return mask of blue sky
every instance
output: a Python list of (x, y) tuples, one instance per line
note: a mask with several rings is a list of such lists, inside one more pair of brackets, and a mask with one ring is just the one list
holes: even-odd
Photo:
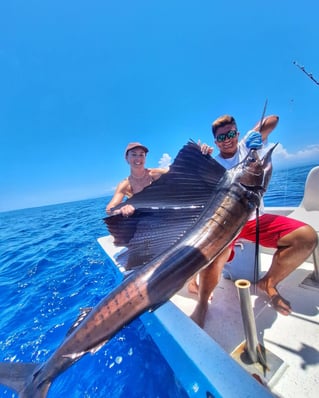
[(188, 139), (201, 140), (212, 144), (211, 122), (225, 112), (234, 115), (242, 135), (260, 119), (266, 97), (268, 101), (267, 114), (278, 114), (281, 122), (271, 136), (271, 141), (281, 143), (273, 162), (277, 168), (306, 163), (319, 163), (319, 122), (318, 113), (319, 87), (292, 63), (296, 61), (319, 80), (319, 58), (318, 1), (312, 0), (299, 2), (268, 0), (265, 4), (256, 0), (228, 1), (131, 0), (114, 1), (102, 0), (80, 1), (40, 0), (26, 1), (12, 0), (0, 3), (0, 211), (64, 202), (112, 194), (116, 184), (128, 174), (129, 169), (123, 157), (124, 148), (129, 141), (140, 141), (150, 148), (146, 166), (157, 167), (164, 153), (173, 158)]

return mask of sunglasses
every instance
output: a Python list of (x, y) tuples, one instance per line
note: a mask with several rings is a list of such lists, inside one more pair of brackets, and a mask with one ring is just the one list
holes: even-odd
[(218, 135), (216, 138), (216, 141), (219, 142), (223, 142), (227, 139), (231, 139), (237, 136), (237, 130), (231, 130), (227, 132), (228, 133)]

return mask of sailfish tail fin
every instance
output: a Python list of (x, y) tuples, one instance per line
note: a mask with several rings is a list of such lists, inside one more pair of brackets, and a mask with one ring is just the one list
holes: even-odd
[(8, 387), (18, 393), (19, 398), (45, 398), (47, 394), (50, 384), (45, 383), (40, 387), (32, 386), (32, 381), (33, 375), (35, 371), (39, 366), (39, 364), (27, 363), (8, 363), (2, 362), (0, 365), (0, 383)]

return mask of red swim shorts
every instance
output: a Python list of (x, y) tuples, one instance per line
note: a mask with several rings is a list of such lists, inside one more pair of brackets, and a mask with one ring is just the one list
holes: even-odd
[[(282, 237), (306, 224), (300, 221), (283, 216), (270, 214), (264, 214), (259, 217), (259, 242), (261, 246), (272, 248), (277, 248), (277, 241)], [(237, 239), (245, 239), (254, 242), (256, 241), (256, 219), (247, 222), (238, 236), (235, 241), (233, 241), (231, 245), (232, 249), (231, 253), (227, 261), (232, 261), (235, 255), (234, 246)]]
[[(307, 224), (300, 221), (284, 216), (277, 215), (271, 214), (264, 214), (259, 217), (259, 242), (261, 246), (272, 248), (277, 248), (277, 242), (280, 238), (301, 227)], [(239, 235), (237, 239), (241, 238), (256, 242), (256, 220), (254, 219), (246, 223)]]

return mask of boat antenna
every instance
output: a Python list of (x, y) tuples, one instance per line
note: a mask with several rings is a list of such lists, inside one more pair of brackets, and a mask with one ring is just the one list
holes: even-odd
[(294, 66), (295, 65), (302, 71), (314, 82), (315, 82), (315, 84), (319, 85), (319, 81), (314, 78), (312, 74), (312, 73), (307, 72), (304, 67), (305, 66), (301, 66), (295, 61), (293, 61)]

